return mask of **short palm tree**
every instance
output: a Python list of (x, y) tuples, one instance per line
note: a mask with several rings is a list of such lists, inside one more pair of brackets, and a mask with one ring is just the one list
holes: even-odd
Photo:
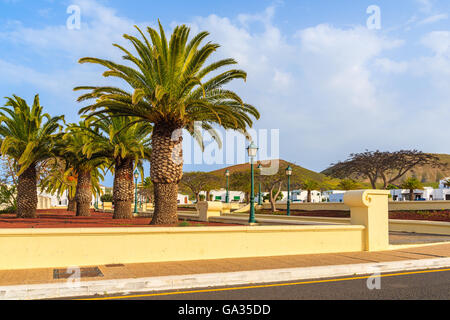
[(312, 202), (312, 191), (320, 188), (320, 183), (314, 180), (306, 179), (308, 180), (304, 180), (301, 184), (301, 187), (302, 189), (307, 191), (307, 201), (308, 203)]
[[(68, 162), (59, 159), (51, 168), (48, 174), (40, 181), (39, 185), (41, 190), (60, 197), (66, 194), (68, 201), (68, 206), (67, 211), (76, 212), (76, 202), (75, 198), (77, 183), (77, 175), (75, 172), (74, 168), (70, 167)], [(100, 181), (104, 178), (100, 170), (96, 169), (91, 171), (92, 194), (101, 194)]]
[(90, 117), (107, 113), (116, 116), (133, 116), (138, 121), (153, 124), (151, 166), (151, 178), (154, 184), (155, 208), (152, 224), (172, 224), (178, 222), (177, 211), (177, 202), (178, 184), (182, 177), (183, 162), (181, 129), (186, 129), (193, 137), (198, 137), (195, 122), (201, 122), (204, 129), (211, 129), (215, 124), (226, 129), (245, 130), (252, 125), (252, 117), (259, 119), (259, 114), (255, 107), (245, 103), (237, 94), (223, 87), (231, 81), (237, 79), (246, 79), (246, 74), (243, 70), (229, 69), (218, 73), (221, 68), (236, 64), (234, 59), (225, 59), (206, 65), (207, 59), (219, 48), (219, 44), (207, 43), (202, 45), (203, 40), (208, 36), (208, 32), (201, 32), (188, 41), (190, 29), (184, 25), (175, 27), (169, 42), (160, 23), (159, 32), (147, 27), (148, 37), (137, 27), (141, 39), (125, 34), (124, 38), (130, 41), (137, 54), (135, 55), (122, 46), (115, 44), (124, 54), (123, 59), (135, 68), (110, 61), (96, 58), (82, 58), (79, 63), (94, 63), (107, 67), (104, 77), (116, 77), (122, 79), (132, 88), (132, 93), (116, 87), (97, 87), (87, 86), (75, 88), (75, 90), (89, 90), (89, 92), (79, 97), (79, 101), (94, 99), (93, 103), (81, 109), (79, 113), (90, 113)]
[(39, 98), (36, 94), (32, 107), (28, 106), (25, 100), (19, 97), (14, 95), (12, 99), (8, 97), (5, 107), (0, 108), (0, 127), (1, 147), (0, 151), (2, 155), (7, 155), (14, 159), (18, 168), (17, 205), (17, 216), (24, 218), (35, 218), (38, 199), (37, 196), (37, 171), (36, 166), (40, 163), (54, 157), (53, 148), (56, 141), (61, 136), (59, 132), (62, 128), (60, 121), (64, 121), (64, 116), (52, 117), (48, 113), (43, 113), (43, 108), (40, 104)]
[(423, 189), (423, 185), (422, 184), (418, 179), (414, 177), (411, 177), (407, 179), (401, 184), (401, 188), (409, 190), (409, 199), (410, 201), (414, 201), (414, 190), (421, 189)]
[(113, 169), (114, 173), (113, 198), (114, 202), (114, 219), (128, 219), (132, 218), (132, 213), (131, 206), (134, 194), (133, 171), (136, 166), (142, 168), (142, 159), (150, 159), (151, 141), (150, 137), (153, 127), (148, 123), (134, 121), (132, 117), (103, 117), (93, 122), (91, 132), (93, 138), (89, 143), (84, 146), (83, 151), (89, 158), (98, 157), (109, 158), (114, 165)]
[(57, 146), (58, 156), (63, 158), (69, 163), (73, 171), (73, 175), (77, 177), (77, 182), (75, 194), (76, 206), (76, 216), (90, 216), (90, 206), (92, 199), (92, 193), (93, 187), (92, 176), (96, 177), (95, 170), (104, 170), (110, 163), (109, 158), (92, 153), (90, 158), (83, 152), (83, 148), (91, 143), (95, 138), (91, 133), (88, 125), (84, 120), (77, 124), (69, 124), (63, 138)]

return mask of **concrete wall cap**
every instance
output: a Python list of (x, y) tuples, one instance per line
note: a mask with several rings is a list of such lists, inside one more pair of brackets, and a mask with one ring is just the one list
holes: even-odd
[(352, 207), (369, 207), (371, 204), (373, 195), (374, 196), (386, 196), (386, 197), (390, 194), (390, 190), (354, 190), (350, 191), (347, 191), (344, 196), (344, 203), (349, 206)]

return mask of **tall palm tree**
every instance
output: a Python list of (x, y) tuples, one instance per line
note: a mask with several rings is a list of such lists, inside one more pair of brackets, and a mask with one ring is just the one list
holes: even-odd
[(227, 67), (237, 63), (232, 59), (225, 59), (206, 65), (207, 60), (220, 46), (209, 42), (202, 45), (203, 40), (208, 36), (209, 32), (201, 32), (188, 41), (190, 30), (186, 25), (176, 26), (168, 42), (163, 27), (159, 23), (159, 32), (149, 27), (147, 36), (137, 27), (141, 39), (128, 35), (124, 35), (125, 39), (129, 40), (137, 53), (135, 56), (129, 50), (117, 44), (113, 44), (124, 53), (123, 60), (133, 64), (134, 68), (98, 58), (82, 58), (79, 63), (92, 63), (99, 64), (107, 68), (103, 76), (108, 77), (116, 77), (125, 81), (134, 91), (128, 92), (116, 87), (97, 87), (87, 86), (74, 88), (77, 90), (89, 90), (89, 92), (79, 97), (79, 101), (94, 99), (92, 104), (81, 109), (79, 113), (88, 113), (92, 116), (108, 113), (114, 116), (134, 116), (136, 121), (152, 123), (154, 127), (152, 136), (151, 177), (154, 184), (155, 208), (152, 224), (170, 224), (177, 223), (177, 202), (178, 184), (182, 177), (183, 162), (181, 129), (185, 129), (198, 140), (200, 139), (194, 122), (202, 122), (202, 129), (212, 129), (213, 125), (221, 126), (226, 129), (243, 130), (252, 126), (252, 116), (258, 120), (259, 114), (255, 107), (245, 103), (237, 94), (223, 87), (234, 79), (246, 79), (246, 74), (243, 70), (229, 69), (218, 73), (219, 68)]
[(84, 148), (92, 142), (95, 137), (90, 131), (89, 126), (85, 121), (81, 121), (78, 125), (74, 124), (69, 124), (62, 140), (57, 147), (59, 156), (67, 160), (77, 178), (77, 182), (75, 194), (76, 206), (76, 216), (90, 216), (90, 206), (92, 199), (92, 192), (93, 188), (92, 177), (96, 175), (93, 171), (100, 170), (104, 170), (110, 164), (109, 159), (103, 155), (98, 155), (94, 152), (89, 157), (83, 152)]
[(114, 176), (113, 194), (114, 204), (114, 219), (128, 219), (132, 218), (132, 212), (131, 207), (134, 194), (133, 171), (136, 166), (142, 168), (142, 159), (150, 159), (151, 142), (150, 135), (153, 128), (149, 123), (141, 122), (136, 122), (130, 117), (103, 117), (98, 119), (90, 118), (95, 121), (90, 126), (95, 129), (90, 129), (93, 139), (82, 149), (88, 157), (92, 159), (93, 153), (97, 157), (109, 158), (113, 164)]
[(53, 147), (55, 142), (60, 135), (59, 131), (62, 127), (59, 121), (64, 121), (64, 116), (52, 117), (48, 113), (43, 113), (43, 108), (40, 103), (38, 94), (34, 97), (34, 101), (31, 107), (27, 104), (25, 100), (13, 94), (13, 98), (8, 97), (5, 106), (0, 108), (0, 120), (1, 154), (10, 156), (15, 160), (18, 167), (17, 206), (17, 216), (24, 218), (35, 218), (38, 199), (37, 196), (37, 171), (36, 166), (44, 161), (53, 157)]

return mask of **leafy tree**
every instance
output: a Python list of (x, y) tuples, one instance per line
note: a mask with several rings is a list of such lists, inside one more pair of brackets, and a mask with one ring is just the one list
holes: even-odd
[(2, 155), (6, 155), (14, 159), (18, 176), (17, 183), (17, 216), (23, 218), (35, 218), (38, 199), (37, 194), (37, 165), (53, 157), (54, 157), (53, 149), (55, 141), (61, 136), (58, 131), (62, 129), (60, 122), (65, 120), (63, 116), (53, 117), (46, 113), (43, 113), (43, 108), (40, 104), (38, 95), (36, 95), (32, 107), (28, 106), (25, 100), (19, 97), (14, 95), (13, 98), (8, 98), (5, 107), (0, 108), (0, 127), (1, 147), (0, 151)]
[(190, 29), (184, 25), (175, 28), (168, 42), (163, 27), (159, 23), (159, 32), (149, 27), (147, 36), (137, 27), (141, 39), (128, 35), (124, 35), (125, 39), (129, 40), (136, 51), (136, 55), (120, 45), (115, 44), (124, 54), (123, 59), (134, 67), (96, 58), (82, 58), (79, 63), (91, 63), (100, 64), (108, 69), (103, 76), (120, 78), (132, 88), (132, 93), (116, 87), (79, 87), (74, 90), (90, 90), (90, 92), (81, 96), (78, 101), (94, 99), (92, 104), (80, 110), (81, 113), (90, 113), (91, 117), (107, 112), (115, 116), (135, 116), (139, 121), (153, 124), (154, 128), (152, 136), (151, 176), (155, 191), (155, 210), (151, 224), (174, 224), (178, 222), (177, 211), (177, 200), (178, 186), (183, 174), (182, 144), (181, 129), (185, 129), (195, 137), (201, 140), (195, 123), (201, 121), (203, 129), (212, 129), (212, 125), (218, 125), (226, 129), (243, 130), (253, 125), (251, 117), (259, 119), (259, 112), (252, 106), (246, 103), (235, 93), (223, 87), (234, 79), (246, 79), (246, 73), (241, 70), (229, 69), (218, 73), (219, 69), (236, 64), (234, 59), (226, 59), (206, 64), (212, 53), (218, 49), (220, 45), (209, 42), (201, 46), (204, 39), (208, 36), (208, 32), (201, 32), (188, 41)]
[(17, 209), (16, 194), (17, 189), (15, 185), (9, 185), (1, 183), (0, 184), (0, 204), (4, 209), (1, 210), (1, 212), (11, 213), (15, 213)]
[(399, 189), (399, 187), (393, 184), (389, 184), (386, 188), (386, 190), (392, 190)]
[(423, 189), (423, 185), (422, 184), (418, 179), (414, 177), (411, 177), (407, 179), (402, 183), (401, 188), (410, 190), (409, 191), (409, 199), (410, 201), (414, 201), (414, 190), (419, 189)]
[(181, 180), (181, 189), (193, 194), (195, 197), (195, 199), (198, 203), (200, 200), (200, 191), (207, 191), (206, 198), (209, 199), (209, 194), (211, 190), (218, 189), (222, 184), (221, 179), (217, 176), (210, 173), (200, 172), (185, 172)]
[(151, 151), (150, 146), (151, 141), (149, 137), (153, 128), (149, 123), (137, 122), (132, 117), (108, 117), (103, 115), (100, 119), (90, 118), (95, 122), (89, 123), (89, 130), (92, 137), (82, 150), (88, 158), (98, 157), (99, 158), (107, 158), (114, 164), (113, 168), (114, 176), (113, 192), (114, 202), (114, 219), (130, 219), (133, 217), (131, 208), (134, 197), (134, 181), (133, 173), (135, 166), (142, 170), (142, 161), (150, 158)]
[(382, 152), (378, 151), (367, 151), (362, 153), (350, 154), (350, 158), (345, 161), (332, 164), (332, 168), (330, 168), (330, 174), (338, 178), (366, 178), (370, 181), (372, 188), (377, 189), (376, 183), (380, 178), (383, 183), (383, 190), (390, 184), (391, 184), (405, 176), (406, 173), (418, 166), (429, 165), (432, 167), (442, 167), (446, 165), (441, 163), (439, 157), (416, 150), (402, 150), (395, 152)]
[(251, 186), (251, 175), (250, 171), (243, 171), (241, 172), (233, 172), (230, 174), (229, 181), (229, 185), (230, 189), (239, 191), (244, 192), (245, 196), (245, 202), (249, 203), (250, 198)]

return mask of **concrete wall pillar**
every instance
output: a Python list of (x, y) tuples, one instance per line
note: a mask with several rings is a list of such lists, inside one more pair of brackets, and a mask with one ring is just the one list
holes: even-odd
[(212, 217), (220, 216), (223, 209), (223, 204), (220, 202), (203, 201), (197, 203), (197, 209), (199, 213), (199, 220), (201, 221), (208, 222), (209, 218)]
[(379, 251), (388, 249), (389, 245), (389, 226), (388, 203), (388, 196), (390, 192), (387, 190), (356, 190), (352, 191), (347, 191), (344, 196), (344, 203), (351, 208), (351, 224), (356, 225), (361, 225), (365, 226), (365, 251)]

